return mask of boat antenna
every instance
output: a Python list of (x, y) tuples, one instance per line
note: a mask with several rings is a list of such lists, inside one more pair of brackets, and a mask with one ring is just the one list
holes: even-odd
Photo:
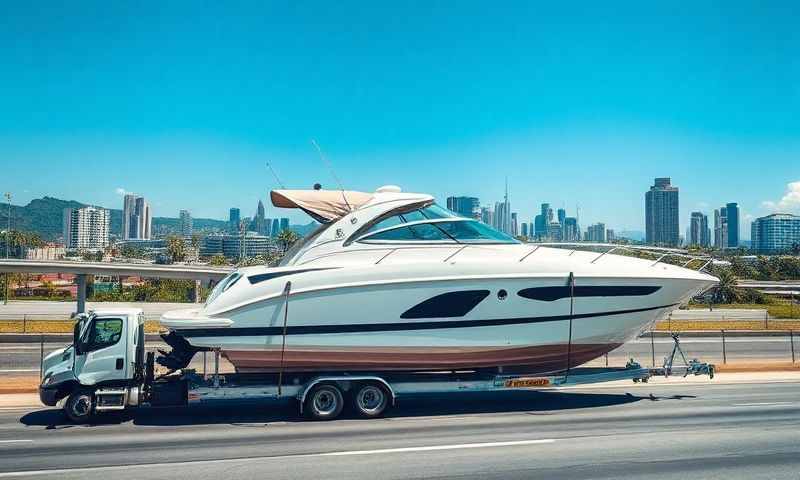
[(329, 169), (333, 177), (336, 181), (342, 193), (343, 198), (345, 203), (350, 211), (352, 212), (353, 208), (349, 203), (347, 199), (345, 194), (345, 190), (340, 180), (336, 174), (331, 163), (329, 161), (315, 140), (311, 138), (311, 142), (317, 151), (321, 159)]
[(279, 178), (277, 174), (269, 161), (267, 159), (266, 164), (268, 168), (274, 177), (277, 183), (281, 188), (281, 189), (285, 189), (284, 185)]

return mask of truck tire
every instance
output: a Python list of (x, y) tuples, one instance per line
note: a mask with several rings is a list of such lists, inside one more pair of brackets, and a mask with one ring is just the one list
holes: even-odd
[(83, 424), (87, 423), (93, 414), (94, 406), (94, 396), (92, 392), (87, 390), (77, 390), (70, 394), (63, 408), (65, 414), (69, 420), (76, 424)]
[(305, 413), (311, 418), (317, 420), (332, 420), (338, 417), (342, 411), (344, 406), (343, 394), (337, 386), (332, 384), (322, 384), (312, 387), (306, 398), (304, 408)]
[(386, 410), (389, 404), (390, 394), (384, 385), (376, 382), (369, 382), (358, 385), (352, 398), (355, 411), (361, 416), (367, 418), (373, 418), (380, 417)]

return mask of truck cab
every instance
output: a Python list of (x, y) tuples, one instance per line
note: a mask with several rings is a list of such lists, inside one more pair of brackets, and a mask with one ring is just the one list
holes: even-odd
[(140, 384), (144, 373), (144, 316), (141, 309), (110, 309), (78, 315), (73, 331), (73, 342), (66, 347), (50, 353), (43, 359), (43, 379), (39, 388), (40, 399), (45, 405), (52, 406), (60, 404), (71, 419), (81, 420), (90, 416), (93, 410), (123, 410), (125, 406), (138, 404), (139, 390), (135, 387)]

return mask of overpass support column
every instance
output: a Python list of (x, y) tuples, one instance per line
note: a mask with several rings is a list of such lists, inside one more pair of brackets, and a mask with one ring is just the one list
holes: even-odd
[(87, 274), (79, 274), (76, 276), (77, 284), (77, 313), (85, 313), (86, 294), (87, 284)]
[(192, 301), (195, 303), (200, 303), (201, 301), (201, 289), (202, 281), (200, 280), (195, 280), (194, 287), (192, 291)]

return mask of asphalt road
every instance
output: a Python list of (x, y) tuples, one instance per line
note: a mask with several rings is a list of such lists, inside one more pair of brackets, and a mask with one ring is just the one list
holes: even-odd
[[(769, 361), (791, 361), (791, 347), (788, 336), (784, 337), (730, 337), (726, 339), (726, 353), (728, 362), (752, 360)], [(5, 374), (25, 374), (38, 375), (40, 358), (40, 345), (31, 343), (23, 344), (0, 343), (0, 378)], [(681, 340), (684, 351), (689, 359), (695, 358), (712, 363), (722, 363), (722, 344), (719, 336), (705, 338), (685, 338)], [(622, 366), (632, 357), (645, 366), (652, 366), (652, 357), (650, 339), (642, 338), (628, 343), (609, 354), (609, 366)], [(654, 338), (656, 366), (661, 366), (664, 357), (670, 353), (673, 343), (669, 338)], [(203, 372), (203, 357), (199, 353), (193, 360), (191, 367)], [(43, 345), (45, 354), (64, 345), (56, 343)], [(212, 355), (208, 354), (206, 361), (206, 368), (209, 373), (213, 370)], [(800, 338), (795, 338), (796, 358), (800, 360)], [(603, 357), (588, 364), (594, 366), (602, 366), (606, 363)], [(148, 348), (156, 348), (169, 349), (165, 345), (155, 344), (148, 344)], [(229, 371), (233, 368), (226, 363), (222, 367), (221, 371)]]
[(524, 391), (407, 398), (383, 420), (344, 419), (325, 423), (300, 421), (289, 404), (139, 411), (134, 417), (112, 417), (101, 425), (69, 426), (57, 410), (0, 410), (0, 478), (50, 477), (63, 479), (82, 478), (147, 479), (322, 478), (372, 479), (415, 478), (496, 478), (500, 479), (561, 478), (654, 478), (794, 479), (800, 475), (800, 383), (676, 383), (664, 385), (647, 384), (541, 392)]

